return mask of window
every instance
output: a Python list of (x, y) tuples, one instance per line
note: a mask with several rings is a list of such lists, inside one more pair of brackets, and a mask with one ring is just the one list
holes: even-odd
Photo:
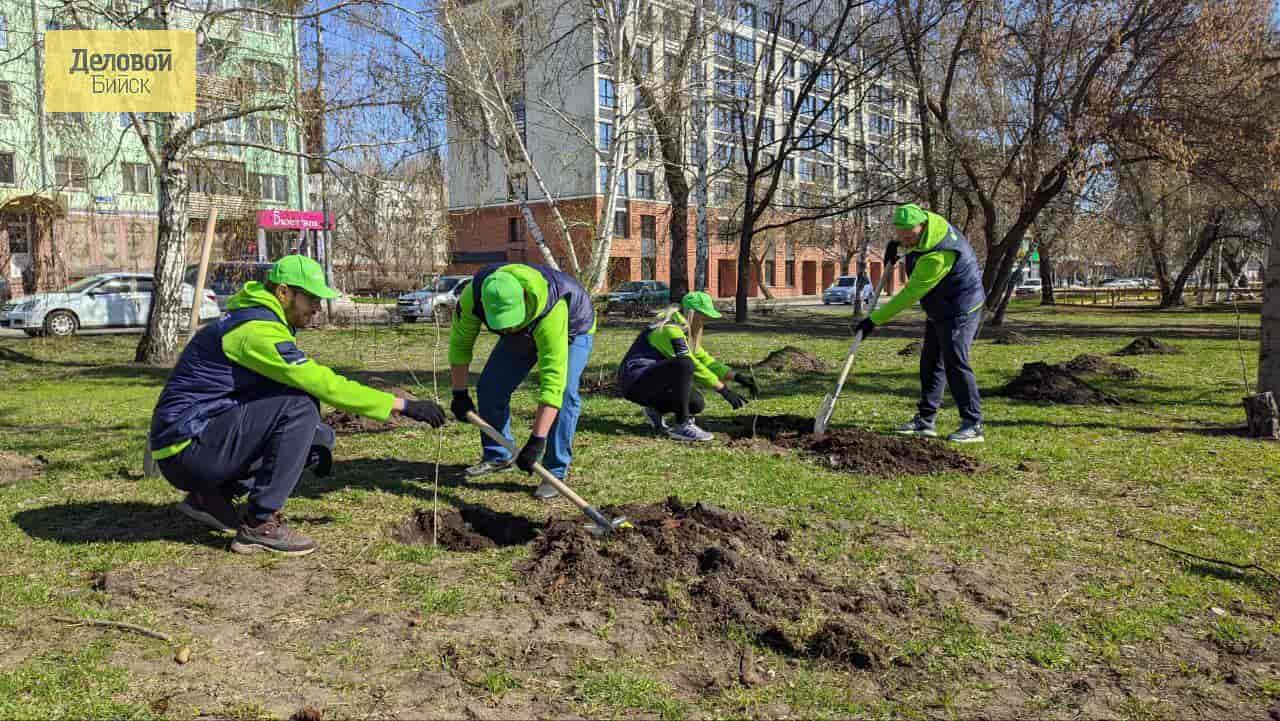
[(776, 15), (769, 11), (762, 11), (760, 18), (760, 28), (766, 30), (772, 30), (776, 24)]
[(629, 173), (625, 170), (623, 170), (618, 177), (617, 192), (619, 196), (626, 197), (628, 194), (628, 179)]
[(825, 164), (817, 164), (815, 169), (816, 171), (816, 177), (818, 181), (828, 184), (834, 179), (833, 170), (833, 166)]
[(244, 13), (242, 29), (273, 34), (279, 33), (280, 28), (280, 18), (272, 13), (277, 12), (270, 0), (244, 0), (243, 7), (251, 12)]
[(850, 158), (850, 141), (846, 138), (840, 138), (840, 154), (842, 158), (846, 160)]
[(265, 200), (284, 203), (288, 202), (288, 185), (286, 176), (263, 174), (252, 174), (250, 177), (251, 189), (255, 191), (258, 198)]
[(603, 108), (616, 108), (616, 90), (614, 80), (607, 78), (601, 78), (598, 80), (599, 94), (599, 105)]
[(600, 63), (608, 63), (611, 59), (612, 55), (608, 43), (608, 38), (602, 35), (599, 43), (597, 47), (597, 61)]
[(725, 143), (717, 143), (714, 148), (714, 158), (716, 162), (716, 167), (721, 168), (729, 166), (734, 162), (735, 154), (733, 145)]
[[(287, 129), (285, 121), (273, 118), (251, 117), (245, 120), (247, 127), (247, 136), (250, 141), (257, 144), (284, 149), (286, 145)], [(231, 135), (229, 130), (227, 135)]]
[(641, 235), (641, 280), (654, 280), (656, 276), (656, 217), (651, 215), (640, 215)]
[(755, 27), (756, 21), (756, 6), (746, 3), (739, 5), (737, 16), (738, 22), (749, 27)]
[(7, 17), (3, 15), (0, 15), (0, 49), (7, 49)]
[(764, 284), (769, 287), (776, 287), (776, 262), (771, 258), (764, 262)]
[(25, 254), (30, 252), (30, 245), (28, 233), (28, 224), (25, 218), (20, 217), (15, 221), (11, 221), (5, 226), (8, 234), (8, 248), (10, 255), (19, 254)]
[(642, 73), (647, 76), (652, 72), (653, 64), (653, 54), (652, 47), (647, 45), (642, 45), (637, 47), (637, 60), (638, 66)]
[(672, 41), (680, 41), (683, 35), (680, 15), (675, 10), (666, 10), (664, 17), (664, 35), (667, 40)]
[(796, 26), (794, 21), (784, 19), (782, 22), (782, 33), (784, 37), (791, 39), (795, 39), (796, 31)]
[(788, 157), (783, 160), (783, 165), (784, 175), (788, 178), (793, 178), (795, 173), (795, 163), (794, 159)]
[(817, 85), (820, 90), (829, 91), (832, 89), (833, 85), (834, 75), (831, 69), (824, 69), (819, 74), (817, 81)]
[(785, 251), (786, 255), (785, 276), (786, 287), (790, 288), (795, 287), (795, 270), (796, 266), (795, 259), (795, 240), (789, 237), (786, 241)]
[(795, 106), (795, 94), (793, 90), (789, 89), (784, 89), (783, 94), (783, 108), (785, 112), (791, 111)]
[(642, 132), (637, 134), (635, 142), (636, 155), (639, 160), (652, 160), (654, 156), (654, 147), (655, 137), (649, 133)]
[(521, 172), (507, 176), (507, 200), (527, 199), (528, 195), (527, 176)]
[(519, 245), (523, 244), (523, 228), (521, 219), (517, 217), (509, 218), (508, 227), (508, 244)]
[(258, 88), (274, 89), (283, 87), (287, 80), (284, 68), (276, 63), (259, 61), (247, 61), (248, 76)]
[(227, 45), (225, 41), (220, 41), (206, 38), (205, 42), (199, 43), (197, 47), (197, 73), (208, 75), (214, 74), (224, 58)]
[(243, 192), (246, 186), (245, 164), (238, 162), (201, 159), (192, 163), (190, 167), (191, 185), (191, 192), (221, 195), (238, 195)]
[(841, 125), (846, 128), (849, 127), (849, 111), (847, 106), (841, 105), (839, 108), (839, 117)]
[(848, 169), (841, 167), (839, 170), (839, 189), (847, 189), (849, 186), (849, 178)]
[(68, 125), (74, 125), (83, 128), (87, 127), (87, 118), (85, 113), (81, 112), (61, 112), (57, 113), (52, 113), (56, 122)]
[(57, 156), (55, 160), (55, 173), (57, 185), (67, 188), (83, 190), (87, 188), (87, 177), (86, 162), (84, 158), (67, 156)]
[(776, 140), (776, 123), (774, 119), (766, 117), (763, 122), (762, 134), (765, 145), (773, 145)]
[(636, 172), (636, 189), (637, 187), (636, 197), (643, 199), (654, 199), (655, 195), (654, 180), (654, 174), (651, 172)]
[(603, 195), (610, 192), (610, 176), (609, 167), (604, 164), (599, 165), (600, 181), (600, 193)]
[(801, 182), (814, 182), (816, 177), (815, 172), (815, 165), (812, 161), (806, 160), (801, 160), (799, 164), (799, 178)]
[(150, 179), (150, 165), (141, 163), (121, 163), (123, 182), (123, 193), (146, 194), (151, 192)]
[(617, 237), (625, 238), (629, 237), (629, 215), (626, 209), (615, 210), (614, 220), (613, 235)]
[(12, 185), (16, 184), (16, 175), (15, 168), (14, 153), (10, 152), (0, 152), (0, 184), (7, 185)]
[(613, 140), (613, 124), (606, 122), (600, 122), (598, 125), (598, 142), (599, 150), (604, 153), (608, 153), (611, 148)]
[(8, 82), (0, 82), (0, 115), (7, 116), (12, 115), (12, 97), (11, 84)]
[(834, 157), (834, 140), (829, 134), (822, 136), (819, 145), (820, 151), (828, 158)]
[(654, 31), (654, 21), (655, 11), (652, 4), (647, 4), (642, 15), (641, 22), (641, 32), (647, 34), (652, 35)]
[(789, 55), (784, 57), (781, 64), (782, 72), (782, 77), (786, 79), (790, 79), (794, 77), (795, 67), (795, 59)]
[(132, 278), (113, 278), (100, 284), (93, 289), (93, 294), (120, 294), (133, 292), (134, 286)]

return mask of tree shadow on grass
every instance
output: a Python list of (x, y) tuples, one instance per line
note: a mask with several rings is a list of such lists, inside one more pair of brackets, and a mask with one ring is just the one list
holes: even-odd
[(173, 503), (161, 504), (132, 501), (94, 501), (64, 503), (20, 511), (11, 518), (29, 537), (67, 544), (81, 544), (114, 542), (135, 543), (166, 541), (193, 543), (219, 548), (225, 547), (228, 538), (213, 533), (205, 526), (182, 515)]
[[(433, 497), (436, 468), (435, 463), (387, 458), (363, 458), (335, 461), (331, 475), (323, 478), (307, 475), (295, 490), (294, 497), (318, 498), (335, 491), (347, 488), (378, 490), (429, 500)], [(459, 464), (439, 464), (439, 487), (445, 489), (465, 488), (480, 491), (493, 491), (519, 493), (529, 493), (534, 487), (533, 483), (507, 480), (492, 480), (498, 478), (516, 478), (513, 472), (468, 481), (464, 473), (466, 466)]]
[(1256, 569), (1242, 570), (1196, 561), (1189, 561), (1187, 564), (1189, 572), (1198, 576), (1244, 584), (1261, 593), (1268, 594), (1273, 593), (1278, 588), (1275, 581)]

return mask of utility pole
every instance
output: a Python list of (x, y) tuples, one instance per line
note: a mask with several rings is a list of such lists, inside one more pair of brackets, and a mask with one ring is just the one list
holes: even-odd
[[(327, 174), (325, 169), (327, 153), (327, 122), (325, 116), (325, 94), (323, 14), (317, 14), (316, 26), (317, 80), (315, 103), (315, 111), (319, 116), (318, 121), (319, 128), (317, 153), (320, 157), (320, 200), (322, 215), (321, 234), (323, 241), (317, 245), (323, 247), (323, 261), (326, 277), (326, 282), (329, 287), (333, 287), (332, 255), (330, 251), (331, 237), (329, 225), (329, 213), (327, 191)], [(332, 319), (333, 304), (330, 298), (326, 303), (326, 319)]]

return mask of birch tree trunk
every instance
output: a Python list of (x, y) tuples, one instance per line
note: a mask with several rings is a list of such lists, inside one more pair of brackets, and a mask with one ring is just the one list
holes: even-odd
[(1272, 238), (1267, 257), (1261, 317), (1261, 335), (1257, 391), (1261, 393), (1269, 391), (1280, 397), (1280, 207), (1273, 209), (1271, 223)]
[(187, 245), (189, 185), (185, 169), (181, 162), (171, 157), (166, 157), (158, 178), (158, 233), (154, 273), (154, 293), (146, 330), (137, 347), (135, 361), (151, 365), (168, 365), (176, 359), (180, 335), (184, 322), (182, 307), (183, 276), (187, 258)]

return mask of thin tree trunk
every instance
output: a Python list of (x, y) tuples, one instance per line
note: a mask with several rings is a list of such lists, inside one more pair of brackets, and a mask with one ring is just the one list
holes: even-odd
[(1219, 235), (1221, 221), (1223, 216), (1223, 211), (1216, 208), (1210, 211), (1191, 255), (1167, 290), (1162, 289), (1161, 309), (1184, 305), (1183, 297), (1186, 283), (1192, 274), (1212, 249)]
[[(869, 279), (867, 272), (870, 239), (870, 235), (867, 231), (867, 226), (864, 222), (862, 230), (856, 267), (853, 306), (853, 315), (860, 318), (864, 311), (863, 294), (860, 284), (864, 275)], [(887, 267), (881, 272), (888, 272)]]
[(164, 162), (163, 171), (158, 179), (158, 232), (154, 276), (154, 293), (146, 330), (137, 347), (135, 357), (137, 362), (153, 365), (167, 365), (177, 357), (179, 337), (183, 323), (182, 302), (183, 276), (187, 258), (188, 194), (188, 179), (182, 163), (168, 157)]
[(1271, 222), (1272, 239), (1267, 257), (1261, 315), (1261, 340), (1259, 354), (1257, 392), (1271, 392), (1280, 397), (1280, 207), (1273, 208)]
[(1041, 306), (1048, 306), (1057, 305), (1054, 293), (1054, 285), (1056, 281), (1056, 270), (1054, 266), (1052, 244), (1042, 244), (1038, 249), (1040, 261), (1040, 276), (1042, 285), (1041, 298)]

